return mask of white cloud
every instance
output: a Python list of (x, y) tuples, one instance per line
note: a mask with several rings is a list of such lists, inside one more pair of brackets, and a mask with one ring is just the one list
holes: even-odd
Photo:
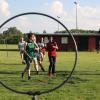
[(83, 6), (78, 6), (78, 19), (79, 27), (87, 29), (94, 29), (98, 30), (100, 27), (100, 21), (99, 23), (100, 19), (100, 8), (98, 8), (87, 6), (85, 6), (81, 7)]
[(60, 14), (65, 13), (63, 4), (61, 4), (63, 3), (58, 0), (54, 0), (51, 5), (51, 9), (50, 7), (51, 11), (52, 12), (56, 14)]
[(97, 10), (96, 8), (91, 7), (87, 6), (83, 7), (79, 5), (78, 6), (78, 13), (82, 15), (83, 16), (89, 17), (90, 16), (94, 16), (96, 14)]
[(10, 15), (9, 6), (8, 2), (5, 0), (1, 0), (0, 3), (0, 12), (4, 14), (5, 16), (9, 16)]
[[(98, 30), (100, 27), (100, 7), (85, 6), (81, 6), (79, 4), (77, 10), (78, 8), (78, 28), (83, 29)], [(76, 18), (75, 14), (76, 16), (75, 12), (75, 8), (70, 10), (71, 11), (65, 11), (63, 6), (63, 9), (61, 11), (62, 14), (60, 14), (60, 21), (61, 19), (63, 23), (67, 26), (72, 29), (72, 28), (76, 28)], [(52, 11), (54, 11), (53, 9)]]

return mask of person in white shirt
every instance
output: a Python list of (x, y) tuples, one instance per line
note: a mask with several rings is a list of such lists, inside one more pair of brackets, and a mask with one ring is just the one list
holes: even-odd
[(24, 56), (24, 52), (25, 46), (27, 43), (25, 42), (23, 37), (21, 37), (19, 42), (18, 45), (18, 46), (20, 53), (23, 65), (24, 64), (25, 64)]
[(45, 45), (44, 41), (42, 36), (40, 43), (39, 41), (38, 45), (41, 51), (41, 59), (43, 62), (43, 60), (45, 56), (46, 48), (46, 43)]

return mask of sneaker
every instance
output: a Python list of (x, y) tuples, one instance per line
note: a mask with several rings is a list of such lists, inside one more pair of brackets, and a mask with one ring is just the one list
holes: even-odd
[(24, 73), (21, 74), (22, 79), (23, 79)]
[(52, 75), (52, 73), (49, 73), (48, 76), (51, 77)]
[(56, 76), (56, 73), (51, 74), (54, 76)]
[(28, 76), (28, 80), (32, 79), (30, 78), (32, 77)]
[(37, 76), (39, 74), (38, 70), (37, 72)]
[(42, 71), (45, 72), (45, 70), (46, 69), (42, 68)]

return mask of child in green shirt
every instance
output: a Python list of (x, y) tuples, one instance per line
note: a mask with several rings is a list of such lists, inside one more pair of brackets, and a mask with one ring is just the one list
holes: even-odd
[(39, 49), (37, 45), (36, 44), (35, 39), (35, 35), (33, 33), (29, 33), (28, 36), (28, 41), (26, 46), (25, 47), (25, 55), (26, 67), (22, 73), (22, 79), (23, 77), (25, 72), (28, 71), (28, 80), (31, 79), (30, 72), (30, 64), (33, 60), (35, 68), (37, 72), (38, 75), (38, 67), (37, 58), (35, 56), (35, 51), (37, 50), (38, 52)]

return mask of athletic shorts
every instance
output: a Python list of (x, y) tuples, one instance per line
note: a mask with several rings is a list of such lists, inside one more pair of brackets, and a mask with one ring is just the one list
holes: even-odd
[(28, 68), (30, 68), (30, 63), (32, 62), (32, 58), (31, 60), (25, 53), (24, 55), (24, 59)]
[(23, 54), (25, 52), (22, 50), (20, 50), (20, 54)]
[(37, 59), (39, 62), (41, 59), (41, 54), (39, 53), (35, 53), (34, 55)]

